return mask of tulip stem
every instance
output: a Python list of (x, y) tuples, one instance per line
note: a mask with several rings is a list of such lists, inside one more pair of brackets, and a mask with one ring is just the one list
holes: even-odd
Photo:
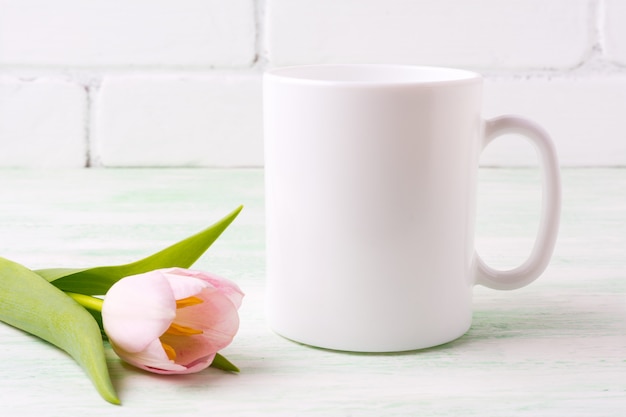
[(102, 299), (86, 295), (70, 292), (65, 293), (72, 298), (82, 306), (90, 310), (101, 312), (102, 310), (103, 301)]

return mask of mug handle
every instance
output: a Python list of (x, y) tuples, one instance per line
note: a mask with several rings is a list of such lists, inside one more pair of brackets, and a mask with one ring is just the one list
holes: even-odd
[(529, 284), (542, 274), (549, 262), (555, 246), (559, 225), (561, 206), (561, 184), (557, 158), (554, 145), (547, 132), (541, 127), (535, 123), (523, 118), (515, 116), (501, 116), (485, 121), (483, 137), (483, 149), (498, 136), (511, 133), (521, 134), (529, 140), (537, 149), (542, 173), (542, 205), (540, 222), (537, 236), (531, 252), (526, 261), (516, 268), (509, 270), (498, 270), (487, 266), (477, 253), (475, 254), (476, 264), (476, 283), (493, 289), (510, 290), (516, 289)]

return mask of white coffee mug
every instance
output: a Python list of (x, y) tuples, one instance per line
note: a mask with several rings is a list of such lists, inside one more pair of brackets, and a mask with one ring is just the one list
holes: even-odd
[[(515, 289), (533, 282), (546, 268), (555, 246), (560, 213), (560, 180), (555, 149), (545, 130), (527, 120), (509, 115), (489, 120), (481, 119), (482, 78), (479, 74), (463, 70), (428, 67), (363, 65), (320, 65), (272, 69), (263, 75), (266, 200), (267, 317), (270, 327), (281, 336), (309, 345), (346, 351), (381, 352), (413, 350), (446, 343), (464, 334), (470, 328), (472, 288), (475, 283), (498, 289)], [(511, 132), (523, 134), (538, 150), (543, 177), (543, 205), (538, 235), (530, 256), (522, 265), (508, 272), (492, 269), (474, 252), (475, 201), (479, 153), (494, 137)]]

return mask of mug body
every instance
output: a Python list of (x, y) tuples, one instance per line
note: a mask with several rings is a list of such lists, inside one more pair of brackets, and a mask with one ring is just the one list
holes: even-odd
[(279, 68), (264, 74), (264, 120), (266, 204), (267, 316), (269, 326), (280, 335), (302, 343), (330, 349), (370, 352), (402, 351), (429, 347), (450, 341), (467, 332), (471, 322), (471, 289), (473, 285), (475, 188), (482, 133), (481, 104), (482, 79), (477, 73), (443, 68), (363, 65), (325, 65)]

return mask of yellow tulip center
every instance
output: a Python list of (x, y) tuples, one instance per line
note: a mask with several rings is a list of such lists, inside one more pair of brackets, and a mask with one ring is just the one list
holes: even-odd
[[(180, 325), (176, 323), (172, 322), (170, 326), (165, 333), (166, 334), (177, 336), (188, 336), (202, 334), (202, 330)], [(180, 300), (176, 300), (176, 310), (204, 303), (203, 300), (197, 297), (192, 296)], [(161, 343), (169, 360), (175, 361), (176, 357), (176, 351), (172, 346), (161, 341)]]
[(203, 301), (200, 297), (191, 296), (186, 298), (176, 300), (176, 308), (178, 309), (192, 306), (197, 305), (203, 303)]
[(167, 356), (169, 360), (170, 360), (174, 361), (176, 357), (176, 353), (173, 347), (165, 343), (161, 342)]

